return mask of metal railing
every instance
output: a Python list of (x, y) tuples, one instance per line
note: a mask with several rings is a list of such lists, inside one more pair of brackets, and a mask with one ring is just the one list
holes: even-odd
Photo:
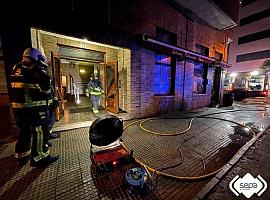
[[(86, 88), (88, 84), (88, 82), (84, 82), (78, 81), (80, 82), (75, 82), (73, 77), (70, 73), (69, 75), (70, 79), (70, 92), (72, 96), (73, 94), (75, 98), (74, 99), (74, 103), (78, 106), (80, 103), (81, 102), (80, 97), (81, 90), (84, 91)], [(85, 92), (81, 92), (83, 93)]]

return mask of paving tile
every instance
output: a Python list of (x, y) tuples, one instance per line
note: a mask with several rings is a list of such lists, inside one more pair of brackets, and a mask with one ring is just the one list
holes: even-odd
[(38, 199), (36, 200), (42, 199), (47, 200), (54, 199), (56, 194), (56, 190), (55, 192), (56, 186), (56, 178), (52, 179), (49, 179), (51, 180), (40, 183), (35, 183), (35, 182), (29, 187), (21, 194), (19, 199), (22, 200), (27, 200)]
[[(13, 150), (14, 144), (5, 147), (1, 147), (0, 160), (0, 199), (103, 199), (192, 199), (211, 179), (211, 178), (194, 182), (186, 181), (182, 181), (161, 177), (155, 178), (152, 184), (144, 195), (133, 194), (128, 192), (128, 188), (124, 183), (124, 178), (125, 170), (139, 165), (132, 163), (123, 167), (123, 170), (117, 170), (108, 174), (98, 174), (92, 164), (90, 158), (88, 127), (60, 132), (61, 137), (53, 140), (53, 146), (50, 153), (56, 153), (60, 155), (60, 159), (53, 164), (42, 170), (37, 170), (29, 166), (29, 163), (22, 167), (17, 166), (13, 155)], [(235, 124), (217, 119), (203, 118), (199, 118), (193, 121), (190, 131), (180, 135), (172, 137), (160, 137), (146, 132), (139, 128), (139, 124), (135, 124), (126, 129), (123, 136), (124, 143), (129, 149), (133, 149), (135, 157), (154, 168), (161, 169), (169, 166), (173, 167), (163, 171), (176, 176), (199, 176), (214, 171), (229, 161), (232, 155), (238, 151), (244, 143), (237, 144), (232, 148), (232, 137)], [(212, 116), (224, 119), (231, 120), (241, 123), (250, 121), (254, 121), (256, 125), (262, 125), (266, 128), (269, 124), (269, 116), (260, 111), (230, 112), (218, 109), (204, 109), (204, 112), (193, 112), (189, 113), (185, 112), (170, 116), (173, 120), (163, 119), (147, 121), (144, 126), (154, 131), (163, 132), (163, 131), (176, 132), (182, 131), (187, 128), (190, 119), (179, 119), (187, 116), (192, 117), (199, 115), (203, 115), (217, 113)], [(216, 175), (216, 181), (226, 172), (222, 171)], [(216, 114), (221, 111), (228, 113)], [(252, 109), (256, 108), (251, 106)]]
[(74, 171), (57, 176), (56, 193), (56, 195), (58, 195), (66, 192), (72, 189), (82, 185), (83, 183), (81, 176), (80, 170), (75, 170), (77, 171)]

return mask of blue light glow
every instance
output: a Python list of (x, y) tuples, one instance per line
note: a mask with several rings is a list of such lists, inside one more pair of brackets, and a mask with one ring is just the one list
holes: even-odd
[(170, 94), (171, 84), (171, 57), (164, 55), (156, 54), (155, 60), (156, 60), (155, 64), (154, 73), (154, 94), (157, 95), (166, 95)]

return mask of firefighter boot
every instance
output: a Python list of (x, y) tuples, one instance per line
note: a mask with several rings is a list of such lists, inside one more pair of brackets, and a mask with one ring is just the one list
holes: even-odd
[(46, 145), (48, 145), (45, 147), (52, 147), (52, 145), (53, 145), (51, 141), (47, 141)]
[(51, 164), (58, 160), (59, 159), (59, 155), (55, 154), (57, 155), (50, 155), (43, 159), (37, 162), (31, 161), (30, 164), (33, 168), (34, 167), (41, 168), (46, 167)]
[(17, 161), (20, 166), (22, 166), (26, 164), (30, 159), (31, 156), (29, 155), (26, 156), (21, 158), (17, 158)]
[(59, 138), (60, 136), (60, 134), (58, 133), (52, 133), (50, 130), (49, 139), (49, 140)]
[(99, 110), (94, 108), (92, 109), (94, 114), (98, 114), (99, 112)]

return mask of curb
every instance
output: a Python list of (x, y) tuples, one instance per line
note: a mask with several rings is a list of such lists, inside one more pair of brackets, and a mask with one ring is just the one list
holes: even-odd
[(54, 127), (53, 126), (52, 132), (66, 131), (74, 129), (89, 127), (90, 127), (93, 122), (94, 121), (85, 121), (83, 122), (79, 122), (70, 124), (62, 125)]
[(240, 159), (247, 151), (257, 140), (260, 136), (266, 132), (266, 131), (270, 126), (269, 124), (267, 127), (266, 127), (253, 138), (249, 141), (241, 148), (237, 154), (232, 157), (228, 163), (224, 165), (223, 169), (216, 174), (214, 178), (212, 178), (210, 182), (205, 185), (196, 195), (193, 199), (194, 200), (200, 200), (205, 199), (205, 198), (211, 191), (220, 181), (220, 180)]
[[(66, 131), (74, 129), (83, 128), (90, 127), (92, 125), (93, 121), (84, 121), (82, 122), (78, 122), (69, 124), (65, 124), (53, 127), (52, 130), (52, 132)], [(124, 121), (133, 120), (133, 118), (123, 117), (122, 118)]]

